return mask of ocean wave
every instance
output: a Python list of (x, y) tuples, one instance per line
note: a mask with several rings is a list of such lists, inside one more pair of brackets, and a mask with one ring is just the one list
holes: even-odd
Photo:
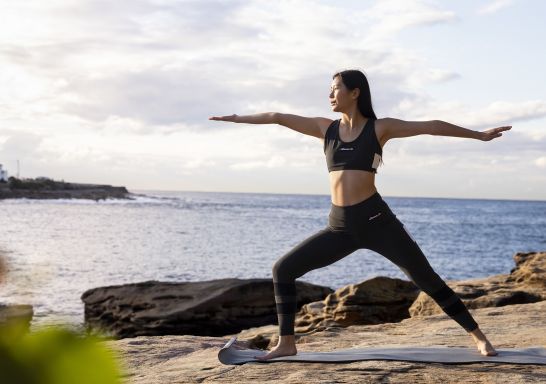
[(0, 205), (5, 204), (13, 205), (18, 204), (28, 205), (29, 204), (41, 205), (45, 204), (49, 205), (54, 204), (67, 205), (65, 204), (78, 205), (76, 204), (85, 205), (116, 205), (147, 204), (164, 204), (168, 205), (175, 204), (179, 204), (184, 201), (177, 197), (171, 197), (136, 194), (128, 194), (129, 199), (111, 198), (97, 200), (73, 198), (51, 199), (12, 198), (0, 200)]

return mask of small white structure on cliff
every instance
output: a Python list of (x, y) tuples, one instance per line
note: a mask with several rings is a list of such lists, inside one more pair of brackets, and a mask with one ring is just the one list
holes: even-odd
[(7, 181), (8, 179), (8, 177), (7, 170), (4, 170), (2, 164), (0, 164), (0, 181)]

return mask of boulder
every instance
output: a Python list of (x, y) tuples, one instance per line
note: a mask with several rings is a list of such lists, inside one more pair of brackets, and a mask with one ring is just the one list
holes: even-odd
[[(516, 266), (509, 274), (500, 274), (485, 278), (446, 282), (459, 296), (468, 309), (491, 307), (500, 307), (508, 305), (531, 303), (546, 300), (546, 252), (530, 252), (528, 253), (517, 253), (513, 256)], [(421, 292), (409, 309), (410, 316), (424, 316), (443, 313), (441, 309), (427, 293)]]
[(410, 317), (408, 310), (419, 293), (419, 289), (411, 282), (395, 278), (379, 276), (360, 283), (345, 286), (328, 295), (324, 300), (305, 304), (296, 315), (295, 332), (307, 332), (320, 328), (331, 326), (349, 326), (357, 324), (374, 324), (398, 322), (405, 318)]
[[(86, 328), (90, 331), (95, 331), (117, 338), (132, 337), (142, 335), (178, 335), (182, 334), (219, 336), (236, 332), (247, 328), (276, 323), (277, 318), (272, 279), (247, 279), (227, 278), (216, 280), (178, 283), (153, 281), (96, 288), (84, 292), (81, 298), (84, 303), (84, 319)], [(306, 303), (322, 299), (334, 290), (327, 287), (296, 281), (298, 308)]]
[(526, 253), (517, 253), (513, 256), (516, 266), (507, 277), (507, 282), (511, 282), (515, 284), (525, 285), (525, 286), (537, 288), (542, 291), (546, 290), (546, 252), (530, 252)]

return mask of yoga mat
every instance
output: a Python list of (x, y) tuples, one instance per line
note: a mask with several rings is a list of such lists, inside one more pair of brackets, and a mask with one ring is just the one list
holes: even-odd
[(537, 346), (522, 348), (495, 348), (498, 354), (494, 356), (482, 356), (477, 349), (461, 347), (431, 346), (395, 346), (340, 349), (329, 352), (312, 352), (298, 351), (298, 355), (279, 357), (263, 361), (253, 358), (254, 355), (260, 356), (269, 353), (268, 351), (247, 348), (237, 344), (236, 337), (232, 337), (218, 353), (219, 361), (227, 365), (240, 365), (248, 362), (269, 363), (283, 361), (316, 362), (329, 363), (352, 362), (366, 360), (390, 360), (424, 362), (433, 362), (451, 364), (460, 364), (480, 362), (546, 365), (546, 348)]

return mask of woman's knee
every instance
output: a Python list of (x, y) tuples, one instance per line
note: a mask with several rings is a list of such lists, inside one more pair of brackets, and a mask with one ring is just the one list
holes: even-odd
[(281, 280), (283, 281), (290, 280), (294, 278), (291, 274), (291, 269), (289, 265), (290, 264), (288, 255), (284, 255), (284, 256), (278, 259), (272, 266), (272, 273), (273, 279), (277, 281)]
[(281, 259), (278, 259), (272, 266), (272, 275), (274, 280), (278, 280), (278, 277), (283, 274), (279, 273), (282, 271), (282, 264), (283, 264)]
[(401, 268), (406, 275), (410, 278), (412, 282), (416, 285), (423, 291), (428, 294), (435, 292), (442, 288), (446, 285), (443, 279), (431, 268), (424, 267), (418, 268), (413, 267), (408, 269), (404, 268)]
[(309, 270), (314, 268), (317, 259), (320, 259), (321, 254), (330, 254), (324, 250), (330, 240), (330, 236), (329, 232), (325, 230), (321, 230), (307, 238), (294, 247), (276, 261), (272, 266), (273, 277), (277, 280), (292, 280), (298, 278)]

